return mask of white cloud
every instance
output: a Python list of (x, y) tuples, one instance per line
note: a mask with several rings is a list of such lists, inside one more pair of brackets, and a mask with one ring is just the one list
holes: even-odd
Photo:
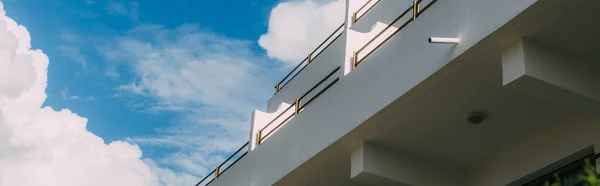
[(116, 79), (120, 78), (120, 74), (116, 71), (116, 69), (113, 64), (112, 66), (109, 66), (105, 71), (105, 75), (114, 79)]
[[(28, 90), (34, 82), (36, 74), (32, 65), (33, 58), (31, 54), (26, 53), (30, 46), (29, 38), (24, 38), (27, 33), (25, 28), (16, 26), (14, 24), (11, 20), (6, 20), (2, 4), (0, 2), (0, 15), (2, 18), (0, 21), (0, 43), (0, 95), (4, 95), (10, 97), (16, 97), (22, 92)], [(13, 30), (8, 30), (7, 28), (11, 28)]]
[(66, 100), (76, 100), (80, 98), (79, 96), (70, 95), (68, 91), (68, 87), (66, 87), (62, 89), (60, 93), (63, 99)]
[(156, 25), (142, 25), (133, 29), (128, 36), (120, 38), (116, 41), (117, 45), (104, 53), (114, 57), (117, 53), (119, 58), (130, 62), (132, 68), (137, 77), (136, 81), (118, 87), (119, 90), (126, 90), (136, 94), (154, 96), (160, 102), (155, 106), (178, 106), (196, 108), (201, 105), (212, 110), (223, 111), (236, 114), (248, 115), (265, 97), (252, 97), (256, 95), (265, 95), (272, 90), (264, 83), (272, 80), (266, 77), (266, 70), (255, 62), (265, 60), (255, 55), (251, 49), (251, 43), (247, 41), (230, 39), (208, 32), (201, 31), (196, 25), (184, 25), (174, 30), (166, 29)]
[(202, 176), (212, 170), (216, 164), (223, 160), (223, 156), (235, 150), (248, 139), (249, 118), (252, 111), (264, 103), (272, 90), (269, 82), (273, 80), (263, 65), (267, 59), (254, 53), (251, 42), (228, 38), (203, 30), (196, 25), (189, 24), (173, 29), (168, 29), (158, 25), (141, 25), (131, 30), (127, 35), (110, 42), (117, 45), (101, 47), (106, 59), (113, 60), (127, 61), (136, 76), (134, 81), (116, 88), (120, 92), (119, 97), (123, 95), (148, 97), (155, 101), (150, 103), (141, 103), (146, 111), (157, 112), (171, 111), (181, 114), (183, 118), (170, 128), (160, 131), (161, 136), (133, 137), (127, 140), (144, 145), (177, 149), (176, 152), (157, 162), (157, 164), (175, 166), (186, 173)]
[(145, 163), (150, 166), (153, 173), (158, 176), (160, 183), (160, 185), (167, 186), (178, 186), (193, 185), (197, 183), (199, 181), (197, 177), (191, 175), (186, 173), (176, 173), (169, 169), (164, 169), (159, 167), (153, 160), (149, 159), (144, 159)]
[[(58, 49), (62, 54), (64, 56), (75, 62), (79, 63), (83, 68), (87, 68), (88, 64), (87, 60), (85, 55), (80, 52), (79, 48), (78, 48), (74, 46), (73, 46), (62, 45), (58, 46)], [(64, 36), (67, 37), (71, 37), (69, 36)]]
[(130, 19), (135, 22), (138, 22), (139, 18), (139, 3), (134, 1), (124, 2), (111, 1), (113, 0), (109, 1), (107, 7), (105, 8), (110, 14), (124, 16), (128, 17)]
[[(263, 66), (268, 60), (256, 55), (252, 48), (253, 42), (228, 38), (202, 29), (197, 25), (187, 24), (174, 29), (165, 28), (159, 25), (140, 25), (130, 30), (128, 34), (98, 48), (108, 61), (127, 62), (133, 70), (136, 80), (115, 88), (119, 91), (120, 99), (124, 95), (148, 97), (155, 101), (138, 103), (145, 111), (157, 112), (171, 111), (184, 115), (179, 124), (160, 132), (161, 136), (133, 137), (126, 140), (138, 144), (166, 148), (177, 149), (176, 152), (154, 163), (176, 167), (184, 172), (177, 173), (204, 176), (217, 164), (248, 139), (249, 118), (251, 111), (261, 107), (272, 93), (271, 82), (276, 79), (267, 74), (278, 74)], [(337, 0), (333, 2), (321, 2), (308, 0), (281, 3), (272, 11), (269, 26), (269, 32), (262, 36), (259, 42), (261, 46), (267, 50), (270, 57), (296, 63), (304, 57), (343, 22), (344, 0)], [(167, 171), (161, 176), (178, 175)]]
[(271, 12), (269, 20), (268, 32), (260, 37), (259, 42), (260, 46), (265, 49), (270, 57), (289, 63), (296, 64), (303, 59), (328, 36), (338, 27), (344, 22), (345, 0), (330, 0), (326, 1), (318, 0), (293, 0), (295, 1), (284, 2), (277, 5)]
[(77, 35), (73, 33), (66, 30), (62, 30), (61, 33), (60, 38), (64, 41), (72, 43), (76, 43), (81, 42), (81, 38)]
[(86, 130), (87, 119), (79, 116), (66, 109), (56, 111), (49, 107), (42, 107), (46, 95), (48, 58), (41, 50), (30, 50), (30, 36), (25, 27), (19, 26), (11, 19), (5, 16), (2, 3), (0, 3), (0, 70), (0, 185), (13, 186), (45, 185), (78, 186), (82, 185), (99, 186), (111, 185), (120, 186), (153, 186), (162, 183), (167, 186), (162, 179), (185, 178), (189, 181), (184, 184), (193, 184), (190, 180), (195, 179), (189, 175), (165, 174), (173, 177), (157, 176), (158, 172), (167, 172), (171, 170), (162, 169), (147, 161), (140, 160), (142, 153), (138, 147), (127, 142), (117, 141), (107, 144), (99, 137)]
[(84, 97), (75, 95), (71, 95), (69, 92), (69, 91), (68, 87), (64, 87), (60, 92), (60, 94), (64, 101), (65, 100), (77, 100), (81, 99), (87, 101), (95, 101), (97, 98), (94, 96), (90, 96)]
[(118, 87), (117, 86), (117, 90), (129, 92), (138, 95), (144, 95), (144, 91), (145, 91), (143, 87), (139, 86), (135, 83), (129, 83), (131, 84), (122, 85)]

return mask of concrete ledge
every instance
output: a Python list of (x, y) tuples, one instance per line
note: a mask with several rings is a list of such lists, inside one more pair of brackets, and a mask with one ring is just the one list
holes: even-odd
[(600, 74), (595, 72), (598, 68), (590, 62), (565, 54), (531, 41), (522, 40), (502, 52), (503, 85), (509, 89), (531, 95), (538, 98), (555, 102), (560, 105), (578, 112), (589, 113), (593, 115), (599, 111), (597, 109), (600, 104)]
[(465, 185), (464, 176), (460, 171), (451, 170), (441, 167), (439, 163), (418, 159), (402, 153), (395, 149), (368, 142), (364, 142), (353, 150), (351, 156), (351, 179), (374, 186), (406, 186), (429, 185), (441, 185), (454, 186)]

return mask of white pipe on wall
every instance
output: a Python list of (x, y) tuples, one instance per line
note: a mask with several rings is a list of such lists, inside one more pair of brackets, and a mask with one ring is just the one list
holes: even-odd
[(448, 38), (434, 37), (430, 37), (429, 40), (430, 43), (443, 44), (458, 44), (459, 42), (459, 38)]

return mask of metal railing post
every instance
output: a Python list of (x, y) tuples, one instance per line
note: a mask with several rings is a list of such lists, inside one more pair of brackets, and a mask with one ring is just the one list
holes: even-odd
[(262, 136), (262, 129), (258, 131), (257, 138), (257, 146), (260, 145), (262, 138), (261, 140)]
[(416, 20), (418, 14), (419, 8), (419, 4), (418, 0), (414, 0), (413, 3), (413, 21)]
[(295, 114), (297, 115), (299, 113), (300, 105), (300, 99), (298, 98), (296, 98), (295, 107)]
[(352, 22), (353, 24), (356, 23), (357, 17), (357, 12), (354, 12), (352, 18)]
[(216, 168), (215, 178), (218, 178), (220, 174), (220, 166), (222, 165), (218, 165)]
[(312, 53), (309, 53), (309, 54), (307, 58), (307, 63), (310, 64), (312, 60)]
[(356, 68), (358, 61), (358, 53), (359, 52), (355, 51), (353, 53), (353, 63), (352, 65), (353, 69)]
[(280, 83), (277, 83), (275, 87), (276, 88), (276, 92), (279, 92), (280, 90)]

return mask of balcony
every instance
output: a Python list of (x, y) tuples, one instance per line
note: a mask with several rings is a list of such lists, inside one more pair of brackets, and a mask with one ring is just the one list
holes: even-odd
[(295, 99), (299, 97), (329, 73), (330, 71), (343, 64), (343, 60), (345, 41), (345, 24), (341, 24), (338, 28), (331, 33), (328, 37), (311, 52), (306, 55), (308, 56), (295, 67), (280, 81), (276, 84), (274, 96), (267, 101), (267, 112), (275, 112), (276, 108), (282, 103), (286, 103), (290, 104), (295, 102)]
[[(506, 185), (590, 145), (600, 150), (600, 140), (595, 133), (599, 131), (600, 95), (597, 71), (587, 70), (580, 64), (593, 64), (600, 59), (595, 54), (600, 26), (595, 23), (600, 17), (593, 8), (600, 6), (596, 0), (569, 1), (565, 0), (485, 0), (423, 1), (417, 6), (411, 1), (401, 8), (385, 6), (382, 0), (340, 36), (349, 38), (334, 41), (347, 51), (330, 55), (342, 55), (340, 61), (313, 61), (269, 101), (268, 119), (264, 122), (276, 127), (253, 126), (255, 134), (266, 132), (260, 135), (251, 135), (261, 143), (224, 174), (213, 182), (214, 186), (241, 185), (294, 185), (301, 182), (306, 185), (359, 186), (370, 184), (369, 179), (412, 185)], [(393, 166), (399, 164), (407, 165), (392, 167), (399, 171), (421, 171), (419, 175), (435, 175), (436, 178), (401, 175), (387, 175), (354, 166), (377, 161), (357, 157), (356, 154), (373, 152), (373, 150), (396, 155), (396, 160), (380, 164)], [(543, 68), (571, 78), (570, 82), (561, 82), (538, 71), (519, 71), (519, 64), (549, 58), (563, 60), (550, 61), (558, 66), (538, 64), (534, 68)], [(370, 14), (379, 8), (396, 14), (391, 17), (373, 18), (378, 26), (363, 27), (358, 24), (368, 24)], [(460, 43), (453, 45), (427, 43), (428, 37), (459, 37)], [(467, 117), (472, 110), (486, 113), (485, 122), (476, 125), (468, 122)], [(302, 107), (305, 92), (318, 96), (309, 105)], [(335, 69), (349, 66), (356, 67), (348, 73)], [(561, 136), (564, 141), (553, 140), (555, 136)], [(577, 142), (578, 136), (589, 136)], [(372, 42), (368, 41), (374, 38), (382, 39)], [(328, 55), (328, 49), (321, 56)]]
[(353, 25), (361, 18), (367, 13), (380, 2), (382, 1), (380, 0), (368, 0), (367, 2), (363, 4), (360, 8), (352, 13), (351, 21)]
[[(434, 0), (425, 1), (421, 0), (417, 0), (412, 2), (412, 6), (403, 6), (408, 8), (403, 9), (402, 13), (397, 16), (392, 20), (385, 23), (388, 25), (379, 29), (374, 29), (369, 32), (372, 33), (376, 33), (374, 36), (358, 49), (353, 52), (352, 60), (353, 58), (352, 66), (354, 69), (358, 65), (364, 60), (379, 49), (383, 45), (390, 39), (411, 23), (417, 20), (417, 18), (438, 1)], [(358, 12), (359, 12), (371, 2), (374, 1), (370, 1), (362, 7), (353, 15), (356, 17)], [(376, 6), (382, 0), (374, 2), (376, 3), (370, 6)], [(385, 6), (389, 3), (381, 3), (381, 6)], [(355, 21), (357, 21), (363, 16), (355, 18)], [(425, 4), (424, 7), (420, 5)], [(363, 15), (369, 12), (365, 12)], [(356, 26), (352, 28), (358, 28)]]
[[(267, 113), (259, 111), (255, 111), (252, 122), (250, 140), (241, 147), (212, 171), (198, 182), (195, 186), (206, 186), (212, 184), (219, 176), (232, 167), (252, 150), (265, 141), (279, 129), (289, 121), (300, 114), (314, 101), (321, 95), (338, 82), (340, 74), (340, 66), (343, 61), (343, 47), (345, 43), (343, 39), (338, 39), (344, 36), (344, 28), (345, 24), (342, 24), (333, 32), (302, 61), (294, 68), (279, 82), (275, 85), (275, 94), (269, 101), (269, 105), (278, 104), (279, 106), (275, 113)], [(295, 98), (293, 104), (285, 104), (290, 102), (291, 98)], [(271, 110), (275, 106), (268, 106)]]

